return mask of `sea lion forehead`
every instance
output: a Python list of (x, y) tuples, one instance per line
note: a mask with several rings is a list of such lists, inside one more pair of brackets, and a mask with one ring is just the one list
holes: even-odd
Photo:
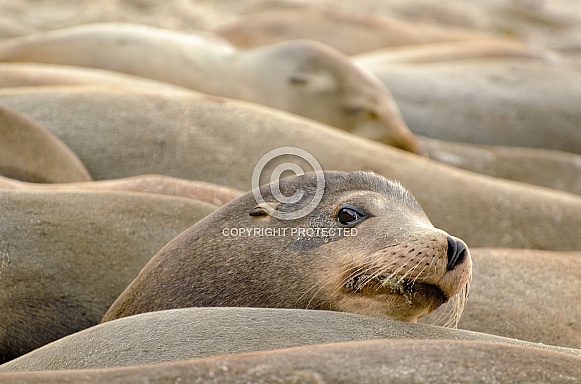
[(353, 67), (365, 68), (361, 66), (353, 63), (348, 56), (337, 50), (324, 44), (315, 41), (298, 39), (299, 40), (290, 40), (259, 48), (256, 50), (264, 50), (274, 52), (278, 56), (286, 61), (293, 61), (296, 65), (296, 71), (315, 72), (326, 72), (337, 78), (350, 78), (345, 73), (350, 73), (354, 77), (352, 81), (361, 80), (354, 74), (365, 72), (371, 73), (366, 70), (358, 71), (353, 71)]
[[(357, 194), (359, 196), (358, 200), (365, 199), (365, 196), (361, 196), (361, 193), (369, 192), (373, 193), (368, 199), (376, 199), (382, 197), (386, 199), (386, 201), (404, 205), (412, 210), (423, 214), (423, 210), (413, 195), (398, 182), (390, 180), (384, 177), (371, 172), (363, 172), (363, 171), (348, 173), (344, 172), (331, 172), (327, 171), (320, 174), (312, 172), (296, 176), (284, 178), (273, 183), (278, 183), (281, 193), (288, 197), (298, 191), (303, 191), (306, 198), (310, 198), (317, 193), (320, 188), (324, 188), (322, 199), (323, 202), (337, 200)], [(272, 201), (274, 197), (272, 193), (273, 182), (262, 186), (260, 190), (266, 201)], [(321, 179), (324, 179), (324, 186), (321, 185)]]

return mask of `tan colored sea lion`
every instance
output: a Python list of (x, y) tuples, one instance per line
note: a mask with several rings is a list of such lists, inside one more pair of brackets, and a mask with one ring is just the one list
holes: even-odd
[(370, 13), (363, 15), (356, 15), (343, 12), (310, 8), (301, 8), (266, 11), (240, 17), (213, 30), (236, 45), (243, 47), (251, 47), (267, 45), (289, 40), (300, 39), (306, 39), (318, 41), (341, 51), (348, 55), (353, 55), (387, 47), (420, 44), (445, 41), (470, 41), (487, 37), (486, 33), (451, 27), (444, 27), (427, 23), (402, 21), (380, 16)]
[(415, 64), (470, 60), (482, 60), (504, 58), (516, 58), (540, 61), (550, 63), (555, 63), (562, 60), (557, 54), (547, 49), (536, 47), (512, 40), (494, 39), (449, 42), (413, 45), (380, 49), (363, 53), (352, 57), (356, 61), (365, 66), (374, 66), (392, 64)]
[(129, 24), (106, 23), (80, 26), (12, 39), (0, 44), (0, 61), (22, 61), (94, 67), (146, 77), (190, 88), (203, 93), (251, 101), (294, 113), (415, 153), (423, 153), (422, 145), (408, 129), (387, 89), (368, 71), (353, 63), (347, 56), (327, 46), (313, 41), (299, 40), (246, 50), (237, 50), (224, 39), (209, 33), (190, 34), (144, 26)]
[(177, 382), (192, 383), (211, 383), (220, 382), (237, 384), (248, 383), (344, 383), (348, 384), (371, 383), (437, 383), (476, 382), (488, 384), (503, 382), (575, 383), (581, 379), (581, 357), (526, 347), (474, 341), (440, 340), (375, 340), (367, 341), (320, 345), (243, 354), (225, 355), (212, 358), (133, 367), (71, 371), (49, 371), (6, 373), (0, 375), (0, 379), (6, 384), (21, 383), (33, 384), (40, 383), (152, 383), (168, 384)]
[(213, 210), (213, 206), (190, 199), (128, 192), (89, 191), (75, 192), (49, 191), (16, 191), (0, 190), (0, 206), (2, 213), (0, 220), (0, 361), (7, 361), (54, 340), (98, 323), (110, 305), (154, 254), (171, 239)]
[(487, 61), (470, 61), (415, 65), (369, 65), (368, 67), (392, 92), (407, 123), (415, 133), (444, 140), (480, 144), (545, 148), (581, 154), (581, 136), (579, 132), (581, 89), (581, 71), (564, 66), (549, 66), (525, 60), (489, 60)]
[(301, 175), (271, 182), (230, 202), (177, 237), (156, 254), (105, 314), (103, 322), (141, 313), (174, 308), (228, 306), (245, 307), (327, 309), (414, 322), (450, 300), (457, 302), (457, 312), (452, 314), (452, 322), (457, 321), (467, 297), (471, 271), (470, 253), (464, 242), (433, 226), (413, 196), (400, 185), (372, 173), (319, 172)]
[(80, 85), (84, 84), (120, 86), (123, 87), (135, 87), (161, 91), (182, 92), (193, 92), (191, 90), (167, 83), (121, 73), (91, 68), (78, 67), (62, 65), (41, 64), (35, 63), (0, 63), (0, 88), (53, 85)]
[(219, 185), (203, 182), (186, 180), (160, 175), (142, 175), (119, 179), (88, 182), (70, 183), (40, 184), (23, 182), (10, 179), (0, 176), (0, 189), (4, 189), (58, 191), (77, 191), (81, 190), (92, 191), (100, 190), (107, 191), (128, 191), (159, 194), (193, 199), (214, 205), (215, 206), (220, 206), (240, 196), (242, 192), (235, 189)]
[(34, 182), (64, 182), (88, 181), (92, 178), (85, 167), (75, 154), (60, 140), (53, 134), (41, 125), (13, 109), (0, 105), (0, 174), (11, 178)]
[[(491, 147), (476, 147), (464, 144), (425, 138), (421, 139), (433, 159), (462, 168), (489, 175), (548, 187), (581, 194), (581, 182), (578, 176), (578, 163), (573, 155), (535, 149)], [(108, 84), (126, 87), (136, 87), (157, 90), (181, 91), (179, 87), (168, 84), (103, 70), (54, 65), (21, 63), (0, 63), (0, 87), (79, 84)]]
[(107, 368), (150, 364), (210, 357), (219, 355), (279, 349), (310, 345), (382, 339), (423, 339), (483, 341), (542, 349), (581, 357), (581, 350), (551, 346), (495, 336), (487, 334), (420, 324), (414, 324), (341, 312), (293, 309), (235, 308), (186, 308), (145, 313), (101, 324), (60, 339), (0, 366), (0, 372), (36, 371)]
[(581, 9), (577, 2), (569, 0), (554, 0), (550, 1), (534, 0), (505, 1), (487, 0), (467, 3), (451, 0), (442, 1), (420, 0), (410, 0), (406, 1), (390, 1), (381, 8), (376, 2), (369, 3), (365, 10), (374, 12), (372, 7), (394, 12), (406, 19), (415, 20), (427, 20), (443, 26), (453, 26), (474, 29), (484, 32), (513, 36), (522, 41), (532, 42), (539, 45), (573, 54), (579, 41), (578, 37), (581, 31)]
[(581, 155), (567, 152), (537, 148), (533, 148), (498, 146), (490, 146), (474, 144), (460, 143), (421, 137), (422, 141), (425, 145), (431, 159), (452, 165), (456, 167), (491, 176), (550, 188), (581, 195)]
[[(474, 174), (416, 156), (279, 111), (226, 99), (195, 95), (188, 96), (141, 91), (76, 86), (21, 90), (16, 89), (0, 91), (0, 102), (29, 115), (50, 129), (78, 154), (95, 179), (110, 179), (145, 174), (158, 174), (225, 185), (242, 190), (250, 190), (253, 170), (263, 155), (276, 148), (288, 146), (301, 148), (314, 156), (325, 170), (341, 170), (346, 171), (369, 170), (401, 182), (418, 200), (435, 226), (464, 239), (471, 247), (505, 247), (571, 251), (580, 250), (580, 238), (570, 229), (578, 226), (581, 215), (581, 198), (567, 193), (542, 189)], [(296, 157), (289, 160), (303, 163)]]
[(581, 252), (563, 253), (532, 250), (500, 249), (471, 249), (474, 263), (474, 277), (471, 287), (470, 297), (459, 325), (460, 328), (540, 343), (576, 348), (581, 348), (581, 302), (578, 297), (581, 290)]

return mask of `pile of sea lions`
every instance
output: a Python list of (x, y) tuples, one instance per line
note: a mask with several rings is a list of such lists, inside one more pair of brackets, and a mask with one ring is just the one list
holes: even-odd
[[(150, 1), (126, 0), (80, 15), (78, 20), (24, 18), (22, 25), (0, 29), (0, 383), (245, 382), (317, 383), (514, 382), (581, 383), (581, 66), (574, 41), (565, 38), (581, 29), (581, 10), (564, 15), (558, 5), (485, 1), (471, 9), (450, 0), (438, 6), (422, 0), (361, 5), (356, 2), (251, 1), (209, 5), (195, 0), (172, 9)], [(529, 24), (530, 17), (560, 27), (561, 45), (556, 37)], [(499, 15), (510, 11), (512, 24)], [(144, 15), (158, 8), (159, 18)], [(22, 14), (32, 5), (23, 0)]]

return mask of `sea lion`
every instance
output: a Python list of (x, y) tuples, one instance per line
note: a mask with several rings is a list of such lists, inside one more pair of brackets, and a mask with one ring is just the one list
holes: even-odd
[(307, 39), (321, 42), (349, 55), (353, 55), (387, 47), (421, 44), (446, 41), (470, 41), (487, 37), (486, 33), (454, 27), (445, 27), (427, 23), (403, 21), (377, 15), (370, 12), (362, 15), (355, 15), (351, 13), (309, 8), (297, 8), (266, 11), (242, 16), (213, 30), (239, 47), (253, 47), (267, 45), (294, 39)]
[(424, 137), (420, 137), (426, 148), (431, 159), (452, 165), (456, 167), (491, 176), (550, 188), (581, 195), (581, 155), (561, 151), (538, 148), (533, 148), (498, 146), (491, 146), (453, 142)]
[(35, 63), (0, 63), (0, 88), (53, 85), (78, 85), (82, 84), (105, 85), (128, 87), (135, 87), (155, 90), (177, 92), (194, 92), (191, 90), (167, 83), (121, 73), (91, 68), (78, 67), (62, 65), (41, 64)]
[(341, 312), (292, 309), (273, 309), (241, 307), (215, 308), (186, 308), (145, 313), (97, 325), (55, 341), (7, 363), (0, 365), (0, 372), (36, 371), (105, 368), (152, 364), (209, 357), (228, 354), (279, 349), (320, 344), (381, 339), (425, 339), (482, 341), (523, 346), (554, 351), (581, 357), (581, 350), (550, 346), (474, 332), (420, 324), (414, 324)]
[[(457, 311), (451, 315), (453, 323), (460, 315), (467, 295), (471, 271), (470, 253), (464, 242), (433, 226), (413, 196), (400, 185), (371, 173), (318, 172), (291, 177), (271, 182), (230, 202), (177, 237), (156, 254), (105, 314), (103, 322), (150, 311), (197, 306), (240, 306), (245, 307), (328, 309), (414, 322), (450, 300), (457, 301)], [(302, 197), (291, 201), (284, 198), (301, 193)]]
[(507, 36), (512, 36), (522, 41), (532, 42), (539, 45), (566, 52), (574, 48), (579, 41), (578, 37), (581, 30), (581, 10), (576, 3), (565, 0), (544, 1), (540, 0), (503, 1), (487, 0), (476, 3), (466, 3), (451, 1), (410, 0), (403, 2), (390, 2), (385, 7), (406, 19), (432, 21), (444, 27), (452, 26), (478, 30), (484, 33), (501, 34)]
[[(51, 130), (78, 154), (95, 179), (110, 179), (145, 174), (161, 174), (186, 179), (204, 181), (250, 191), (253, 171), (263, 155), (274, 149), (287, 146), (301, 148), (315, 157), (323, 169), (349, 171), (368, 170), (399, 181), (414, 194), (436, 227), (458, 236), (474, 247), (504, 247), (572, 251), (580, 250), (580, 238), (570, 229), (578, 226), (581, 215), (581, 197), (562, 192), (553, 191), (475, 174), (426, 159), (276, 110), (237, 101), (198, 95), (182, 95), (97, 87), (76, 86), (72, 87), (42, 87), (32, 90), (14, 89), (0, 91), (0, 102), (31, 116)], [(290, 160), (303, 165), (305, 171), (311, 169), (296, 156)]]
[(29, 384), (42, 383), (154, 383), (166, 384), (179, 382), (196, 383), (222, 382), (227, 383), (347, 383), (351, 384), (388, 382), (393, 383), (427, 383), (476, 382), (489, 384), (501, 382), (537, 382), (561, 384), (565, 382), (575, 383), (581, 379), (581, 357), (526, 347), (474, 341), (442, 340), (372, 340), (354, 342), (318, 345), (261, 352), (218, 356), (211, 358), (150, 365), (107, 369), (5, 373), (0, 375), (4, 383), (8, 384), (25, 382)]
[(91, 180), (91, 176), (79, 158), (60, 140), (53, 134), (41, 125), (22, 114), (4, 105), (0, 105), (0, 174), (11, 178), (34, 182), (64, 182), (87, 181)]
[(468, 61), (415, 65), (371, 65), (367, 66), (389, 89), (394, 96), (407, 123), (415, 133), (443, 140), (477, 144), (545, 148), (581, 154), (581, 136), (579, 132), (580, 111), (578, 102), (581, 98), (581, 71), (565, 66), (549, 66), (526, 60), (489, 60), (485, 61)]
[(564, 253), (533, 250), (499, 249), (470, 249), (474, 261), (473, 272), (474, 277), (471, 287), (470, 297), (459, 325), (460, 328), (540, 343), (576, 348), (581, 348), (581, 302), (578, 297), (581, 290), (581, 252)]
[(193, 199), (216, 206), (220, 206), (240, 196), (242, 191), (219, 185), (203, 182), (186, 180), (160, 175), (142, 175), (120, 179), (88, 182), (46, 184), (28, 183), (10, 179), (0, 176), (0, 189), (9, 189), (71, 191), (86, 190), (93, 191), (100, 190), (111, 191), (115, 190), (122, 191), (128, 191), (160, 194)]
[(214, 209), (211, 205), (190, 199), (128, 192), (94, 191), (69, 192), (59, 191), (18, 191), (0, 190), (0, 208), (2, 212), (0, 219), (0, 361), (7, 361), (54, 340), (98, 323), (110, 305), (154, 254), (171, 239)]
[(485, 40), (478, 40), (424, 44), (408, 46), (385, 48), (367, 52), (353, 56), (352, 59), (365, 66), (375, 66), (400, 63), (413, 64), (469, 60), (480, 60), (504, 58), (518, 58), (550, 63), (556, 63), (561, 60), (558, 54), (547, 49), (528, 45), (521, 42), (505, 39), (489, 39)]
[(232, 3), (218, 11), (219, 3), (205, 4), (200, 2), (190, 3), (183, 3), (179, 0), (171, 0), (161, 3), (144, 0), (130, 0), (119, 2), (112, 0), (104, 0), (99, 7), (94, 7), (90, 0), (79, 0), (74, 3), (61, 3), (57, 1), (49, 1), (37, 3), (36, 9), (31, 9), (29, 0), (5, 3), (0, 14), (0, 40), (60, 28), (64, 28), (76, 25), (100, 22), (115, 22), (132, 21), (150, 25), (186, 31), (204, 29), (220, 24), (227, 20), (236, 7)]
[(313, 41), (299, 40), (246, 50), (238, 50), (224, 39), (209, 33), (190, 34), (150, 27), (130, 24), (106, 23), (80, 26), (12, 39), (0, 44), (0, 61), (22, 61), (94, 67), (141, 76), (187, 87), (206, 94), (228, 97), (259, 103), (300, 115), (415, 153), (423, 153), (422, 145), (408, 129), (387, 89), (368, 71), (353, 63), (347, 56), (327, 46)]

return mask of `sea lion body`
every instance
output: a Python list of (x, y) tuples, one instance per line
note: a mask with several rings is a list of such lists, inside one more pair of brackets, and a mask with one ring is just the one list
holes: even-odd
[(390, 382), (411, 384), (419, 382), (477, 382), (486, 383), (511, 382), (576, 383), (581, 377), (581, 358), (551, 351), (545, 351), (534, 348), (473, 341), (443, 340), (373, 340), (360, 342), (338, 343), (242, 354), (224, 355), (211, 358), (143, 366), (107, 369), (5, 373), (0, 376), (5, 384), (25, 382), (29, 384), (74, 382), (79, 383), (141, 383), (154, 382), (162, 384), (180, 382), (224, 382), (238, 384), (253, 382), (302, 383), (344, 383), (348, 384)]
[(581, 154), (581, 136), (579, 132), (580, 110), (578, 106), (581, 99), (581, 71), (565, 66), (552, 66), (528, 60), (500, 60), (468, 61), (414, 65), (371, 65), (367, 67), (390, 89), (407, 123), (415, 133), (443, 140), (476, 144), (544, 148)]
[(123, 87), (134, 87), (161, 91), (174, 92), (193, 92), (195, 91), (167, 83), (121, 73), (93, 68), (80, 67), (61, 65), (30, 63), (12, 63), (0, 62), (0, 88), (38, 86), (63, 85), (107, 85)]
[(421, 324), (414, 324), (341, 312), (310, 310), (236, 307), (226, 308), (215, 307), (211, 308), (186, 308), (145, 313), (101, 324), (65, 337), (0, 366), (0, 372), (38, 371), (107, 368), (161, 363), (210, 357), (219, 355), (271, 350), (321, 344), (382, 339), (422, 339), (482, 341), (523, 346), (559, 352), (581, 357), (581, 350), (538, 344), (481, 333)]
[(13, 39), (0, 44), (0, 61), (22, 61), (72, 65), (99, 68), (141, 76), (190, 88), (203, 93), (260, 103), (303, 116), (416, 153), (424, 153), (421, 144), (408, 129), (387, 89), (368, 71), (354, 64), (340, 52), (314, 41), (300, 40), (247, 50), (237, 50), (225, 40), (210, 34), (188, 34), (156, 28), (128, 24), (106, 23), (80, 26)]
[(223, 36), (236, 45), (243, 47), (252, 47), (272, 44), (284, 41), (298, 39), (307, 39), (321, 42), (343, 52), (348, 55), (353, 55), (387, 47), (421, 44), (444, 41), (469, 41), (487, 36), (486, 34), (465, 29), (449, 27), (442, 27), (432, 24), (417, 22), (407, 22), (370, 14), (360, 16), (343, 12), (310, 8), (298, 8), (267, 11), (246, 15), (213, 30)]
[(540, 148), (532, 148), (501, 146), (491, 146), (454, 142), (424, 137), (420, 137), (426, 148), (431, 159), (455, 166), (464, 169), (491, 176), (545, 187), (581, 195), (581, 155), (567, 152)]
[(188, 198), (207, 203), (216, 206), (220, 206), (240, 196), (242, 192), (232, 188), (204, 182), (186, 180), (160, 175), (141, 175), (121, 179), (97, 181), (89, 182), (42, 184), (22, 182), (6, 178), (0, 176), (0, 189), (4, 189), (58, 191), (77, 191), (81, 190), (94, 191), (100, 190), (107, 191), (128, 191), (150, 193)]
[(84, 165), (73, 151), (46, 128), (24, 115), (4, 105), (0, 105), (0, 174), (8, 177), (26, 181), (47, 183), (57, 182), (91, 181), (91, 177)]
[(579, 237), (570, 229), (578, 227), (581, 210), (580, 198), (571, 194), (539, 188), (479, 175), (415, 156), (279, 111), (236, 101), (198, 95), (180, 95), (143, 91), (75, 86), (71, 87), (43, 87), (32, 90), (15, 89), (0, 91), (0, 102), (32, 117), (49, 129), (78, 154), (96, 180), (109, 179), (146, 174), (160, 174), (191, 180), (205, 181), (247, 191), (251, 189), (252, 173), (261, 157), (271, 150), (286, 146), (298, 147), (312, 154), (325, 170), (357, 171), (368, 170), (399, 181), (414, 194), (436, 227), (460, 237), (473, 247), (533, 248), (562, 251), (575, 251), (580, 249)]
[[(276, 197), (278, 181), (265, 185), (234, 200), (183, 233), (163, 248), (146, 266), (114, 303), (103, 318), (104, 322), (145, 312), (186, 307), (228, 306), (282, 308), (328, 309), (414, 322), (453, 298), (458, 302), (458, 311), (452, 315), (452, 323), (460, 313), (467, 295), (471, 271), (470, 253), (463, 242), (433, 227), (417, 202), (402, 186), (370, 173), (321, 172), (280, 179), (280, 190), (285, 197), (300, 193), (304, 196), (296, 202), (287, 202)], [(291, 219), (277, 216), (302, 212), (320, 191), (320, 203), (303, 216)], [(261, 193), (265, 202), (257, 204), (256, 193)]]
[(539, 343), (575, 348), (581, 348), (581, 323), (580, 319), (581, 305), (578, 294), (581, 289), (581, 252), (552, 252), (537, 250), (497, 249), (477, 249), (471, 249), (474, 265), (474, 276), (471, 286), (470, 298), (459, 324), (459, 328)]
[(504, 58), (518, 58), (532, 60), (536, 60), (553, 64), (560, 61), (559, 55), (549, 50), (535, 47), (514, 40), (492, 39), (467, 41), (435, 43), (380, 49), (353, 56), (352, 58), (364, 66), (374, 66), (392, 64), (414, 64), (470, 60), (482, 60)]
[(107, 309), (153, 255), (171, 239), (213, 210), (214, 206), (189, 199), (128, 192), (94, 191), (54, 191), (0, 190), (2, 214), (0, 220), (0, 361), (7, 361), (54, 340), (98, 323)]

